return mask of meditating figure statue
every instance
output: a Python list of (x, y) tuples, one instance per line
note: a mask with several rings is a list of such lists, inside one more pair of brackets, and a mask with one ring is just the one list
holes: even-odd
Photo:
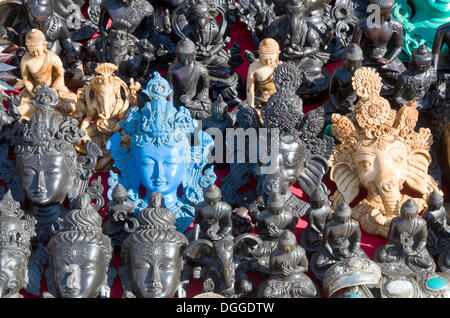
[(332, 220), (331, 207), (328, 202), (328, 197), (319, 187), (315, 190), (314, 190), (310, 199), (310, 207), (306, 212), (305, 216), (308, 222), (307, 227), (301, 232), (300, 241), (302, 246), (309, 252), (316, 252), (322, 248), (323, 234), (325, 228)]
[(215, 185), (213, 184), (206, 188), (203, 194), (205, 201), (198, 203), (195, 209), (193, 240), (204, 239), (215, 241), (225, 239), (233, 240), (232, 231), (232, 210), (230, 205), (221, 201), (221, 190)]
[[(215, 101), (218, 95), (222, 95), (224, 99), (230, 106), (237, 103), (242, 98), (243, 88), (242, 81), (235, 69), (243, 63), (240, 53), (241, 49), (237, 43), (225, 52), (225, 48), (231, 39), (226, 35), (227, 27), (227, 11), (223, 5), (219, 2), (208, 0), (189, 0), (184, 2), (173, 11), (172, 18), (172, 23), (173, 31), (179, 39), (188, 38), (195, 44), (196, 50), (196, 60), (205, 66), (208, 70), (210, 77), (210, 99)], [(184, 20), (184, 24), (180, 23)]]
[(259, 58), (251, 64), (248, 70), (247, 81), (247, 104), (252, 107), (257, 108), (263, 107), (270, 97), (276, 90), (275, 84), (273, 78), (274, 71), (280, 62), (279, 60), (280, 48), (276, 40), (270, 38), (266, 38), (261, 41), (259, 45)]
[(190, 111), (192, 116), (197, 119), (205, 119), (211, 115), (211, 101), (209, 98), (210, 77), (207, 68), (195, 60), (196, 50), (196, 45), (188, 38), (184, 38), (177, 43), (176, 51), (177, 59), (169, 68), (167, 75), (168, 80), (173, 89), (172, 101), (175, 107), (185, 106)]
[(317, 287), (309, 277), (304, 274), (308, 269), (308, 260), (304, 249), (297, 244), (295, 234), (288, 230), (284, 230), (279, 236), (276, 248), (271, 252), (269, 264), (270, 268), (270, 275), (269, 280), (261, 285), (260, 290), (262, 298), (308, 298), (319, 297), (320, 295)]
[(346, 115), (354, 111), (355, 106), (357, 102), (357, 96), (352, 85), (352, 78), (355, 72), (361, 65), (363, 58), (363, 54), (361, 49), (357, 44), (351, 43), (346, 46), (344, 53), (342, 65), (332, 71), (329, 92), (330, 99), (324, 104), (325, 114), (325, 125), (331, 124), (331, 117), (333, 113), (338, 113), (342, 115)]
[(326, 270), (334, 264), (338, 262), (354, 256), (356, 256), (368, 258), (360, 247), (361, 243), (361, 231), (358, 222), (352, 219), (352, 210), (347, 204), (343, 203), (334, 210), (334, 221), (326, 225), (323, 234), (323, 246), (320, 251), (316, 252), (311, 259), (311, 266), (310, 268), (316, 279), (322, 281)]
[(376, 71), (379, 72), (383, 80), (384, 87), (386, 94), (390, 94), (390, 90), (394, 87), (399, 75), (406, 69), (398, 57), (403, 48), (403, 26), (399, 21), (391, 17), (391, 12), (396, 0), (373, 0), (373, 4), (377, 5), (380, 9), (380, 26), (373, 23), (370, 16), (359, 21), (355, 28), (353, 36), (352, 42), (360, 45), (364, 54), (363, 66), (375, 68)]
[(440, 254), (446, 251), (450, 246), (450, 226), (447, 221), (447, 214), (446, 210), (444, 206), (444, 198), (440, 195), (437, 192), (433, 191), (428, 198), (427, 204), (428, 206), (427, 210), (424, 212), (422, 218), (426, 220), (427, 224), (428, 233), (427, 244), (427, 248), (432, 256)]
[(384, 246), (380, 246), (375, 253), (374, 260), (379, 263), (383, 274), (388, 275), (398, 274), (402, 273), (406, 275), (417, 273), (425, 274), (434, 272), (436, 267), (435, 263), (426, 248), (428, 233), (426, 221), (418, 216), (419, 209), (417, 204), (411, 198), (401, 205), (401, 215), (391, 220), (389, 235), (389, 242)]
[(270, 24), (264, 31), (264, 37), (274, 39), (281, 45), (281, 61), (291, 61), (297, 64), (303, 72), (306, 79), (298, 93), (307, 103), (311, 103), (314, 97), (322, 96), (328, 90), (329, 84), (329, 74), (323, 67), (330, 57), (328, 53), (323, 52), (326, 45), (329, 41), (331, 33), (331, 29), (327, 29), (325, 25), (325, 32), (321, 32), (316, 25), (319, 21), (309, 21), (308, 16), (309, 6), (305, 0), (290, 0), (285, 3), (284, 10), (284, 14)]
[(40, 88), (42, 82), (56, 91), (60, 102), (57, 109), (66, 114), (70, 114), (74, 112), (77, 99), (76, 94), (72, 93), (66, 86), (64, 80), (64, 70), (62, 62), (59, 56), (47, 49), (47, 43), (44, 35), (40, 30), (32, 29), (27, 35), (25, 41), (28, 51), (21, 61), (21, 70), (24, 87), (21, 93), (22, 104), (18, 107), (23, 119), (30, 119), (32, 114), (36, 111), (29, 102), (34, 99), (36, 90)]

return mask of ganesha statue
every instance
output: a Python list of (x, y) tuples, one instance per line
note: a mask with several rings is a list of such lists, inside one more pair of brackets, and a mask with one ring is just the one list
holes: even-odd
[[(95, 69), (98, 74), (88, 85), (78, 91), (78, 98), (77, 109), (75, 117), (81, 122), (81, 127), (86, 133), (84, 141), (89, 140), (98, 145), (106, 156), (97, 161), (96, 172), (106, 171), (112, 168), (112, 158), (105, 148), (106, 143), (110, 136), (120, 130), (119, 123), (121, 120), (125, 119), (127, 110), (131, 104), (135, 105), (137, 101), (136, 93), (140, 88), (140, 84), (130, 79), (130, 85), (128, 85), (117, 76), (112, 74), (119, 68), (115, 65), (110, 63), (102, 63)], [(85, 152), (83, 148), (80, 152)]]
[(339, 142), (329, 162), (331, 169), (330, 176), (337, 186), (337, 190), (332, 197), (333, 208), (343, 202), (349, 204), (358, 196), (361, 186), (367, 190), (367, 197), (356, 205), (352, 210), (352, 217), (358, 220), (363, 230), (367, 233), (384, 237), (388, 236), (390, 221), (400, 214), (400, 207), (407, 199), (411, 198), (404, 190), (412, 190), (421, 197), (413, 198), (419, 207), (419, 211), (426, 207), (426, 199), (433, 190), (442, 193), (438, 188), (438, 184), (428, 173), (428, 168), (431, 162), (429, 151), (432, 143), (432, 135), (429, 129), (421, 128), (416, 133), (415, 129), (418, 118), (417, 102), (413, 100), (404, 105), (398, 112), (392, 109), (387, 101), (380, 96), (382, 84), (381, 78), (372, 68), (361, 68), (355, 72), (352, 85), (359, 99), (352, 118), (336, 114), (332, 116), (332, 132)]

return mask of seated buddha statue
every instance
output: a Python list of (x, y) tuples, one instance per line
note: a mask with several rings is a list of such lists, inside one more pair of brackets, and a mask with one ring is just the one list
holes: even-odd
[(25, 42), (28, 51), (21, 61), (21, 69), (24, 88), (21, 93), (22, 101), (22, 105), (18, 108), (23, 118), (29, 119), (34, 111), (29, 102), (34, 99), (36, 90), (40, 87), (42, 82), (56, 91), (60, 102), (57, 109), (66, 114), (70, 114), (74, 112), (77, 99), (76, 94), (72, 93), (66, 86), (64, 80), (64, 70), (62, 62), (59, 56), (47, 49), (47, 43), (44, 34), (39, 30), (33, 29), (26, 35)]
[(305, 250), (297, 244), (295, 234), (285, 229), (279, 236), (277, 246), (272, 252), (270, 256), (270, 276), (268, 281), (262, 285), (260, 291), (262, 298), (311, 298), (320, 296), (317, 288), (310, 278), (304, 274), (308, 268), (308, 261)]
[[(172, 92), (168, 82), (156, 72), (142, 92), (149, 100), (142, 99), (142, 104), (129, 110), (126, 119), (119, 123), (124, 135), (130, 137), (130, 145), (128, 149), (121, 146), (122, 135), (117, 131), (109, 140), (106, 145), (106, 149), (110, 151), (115, 162), (114, 166), (120, 171), (120, 175), (110, 171), (111, 176), (109, 181), (112, 189), (118, 183), (122, 184), (127, 190), (137, 212), (146, 207), (150, 194), (155, 191), (163, 192), (165, 206), (175, 214), (177, 230), (185, 231), (193, 221), (195, 212), (194, 206), (203, 200), (203, 190), (216, 180), (212, 167), (207, 169), (202, 173), (203, 169), (208, 162), (208, 154), (214, 142), (210, 135), (202, 131), (194, 134), (197, 123), (186, 108), (181, 105), (177, 110), (167, 98)], [(190, 146), (190, 138), (194, 135), (197, 139), (195, 146)], [(183, 197), (178, 194), (178, 187), (182, 187)], [(145, 193), (140, 192), (141, 185)], [(111, 190), (108, 195), (111, 199)]]
[(433, 273), (436, 267), (435, 263), (426, 248), (428, 234), (427, 225), (425, 220), (417, 216), (419, 211), (418, 206), (412, 199), (408, 199), (401, 207), (401, 216), (392, 219), (389, 232), (389, 242), (384, 246), (379, 247), (375, 253), (374, 260), (379, 263), (383, 273), (387, 275), (397, 273), (402, 273), (406, 275), (413, 273)]

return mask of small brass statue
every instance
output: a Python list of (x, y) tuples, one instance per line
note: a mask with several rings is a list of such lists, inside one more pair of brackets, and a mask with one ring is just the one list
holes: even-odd
[[(106, 171), (112, 168), (112, 158), (105, 146), (109, 138), (116, 132), (120, 130), (119, 122), (126, 118), (126, 113), (130, 105), (136, 105), (137, 101), (137, 91), (141, 90), (140, 84), (136, 82), (131, 78), (129, 85), (113, 74), (118, 68), (114, 64), (108, 63), (102, 63), (95, 69), (98, 75), (86, 86), (78, 91), (78, 98), (77, 109), (74, 117), (78, 119), (81, 123), (81, 129), (87, 132), (82, 141), (90, 140), (100, 147), (105, 156), (97, 161), (96, 172), (101, 172)], [(82, 148), (80, 152), (84, 152)]]
[(60, 57), (51, 51), (47, 50), (47, 42), (45, 36), (40, 30), (33, 29), (26, 35), (25, 42), (28, 51), (21, 61), (21, 69), (24, 88), (21, 93), (22, 100), (22, 104), (18, 109), (24, 119), (30, 119), (32, 114), (37, 111), (28, 103), (35, 97), (35, 93), (42, 83), (44, 83), (56, 91), (60, 100), (58, 110), (66, 114), (70, 114), (74, 112), (77, 99), (76, 94), (72, 93), (66, 86), (64, 80), (64, 69)]
[(259, 58), (250, 65), (247, 78), (247, 103), (252, 107), (260, 108), (266, 104), (270, 96), (276, 91), (275, 84), (273, 78), (274, 71), (280, 62), (279, 60), (280, 48), (276, 40), (270, 38), (266, 38), (260, 42), (259, 49)]

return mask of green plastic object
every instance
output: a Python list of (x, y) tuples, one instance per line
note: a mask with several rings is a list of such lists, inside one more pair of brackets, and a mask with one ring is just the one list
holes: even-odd
[(404, 30), (404, 41), (403, 54), (400, 55), (400, 59), (407, 62), (410, 60), (413, 50), (417, 48), (422, 44), (426, 45), (431, 52), (436, 32), (439, 26), (450, 22), (450, 0), (410, 0), (414, 6), (414, 14), (412, 9), (408, 4), (408, 0), (396, 0), (396, 3), (392, 12), (393, 17), (402, 23)]
[(331, 129), (332, 125), (333, 124), (330, 124), (326, 126), (324, 130), (324, 135), (326, 135), (332, 137), (334, 139), (334, 143), (336, 144), (340, 143), (339, 142), (335, 137), (333, 134)]

